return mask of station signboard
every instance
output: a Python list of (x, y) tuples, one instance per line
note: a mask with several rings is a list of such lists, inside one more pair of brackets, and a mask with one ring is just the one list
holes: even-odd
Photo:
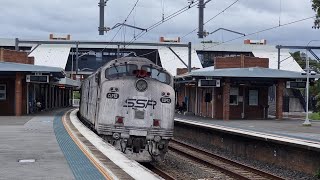
[(220, 80), (218, 79), (210, 79), (212, 80), (208, 79), (210, 80), (206, 79), (200, 79), (198, 82), (198, 86), (201, 87), (220, 87)]
[(306, 82), (300, 81), (296, 82), (298, 81), (287, 81), (286, 84), (286, 88), (306, 88)]
[(26, 75), (26, 82), (39, 83), (49, 83), (49, 75)]

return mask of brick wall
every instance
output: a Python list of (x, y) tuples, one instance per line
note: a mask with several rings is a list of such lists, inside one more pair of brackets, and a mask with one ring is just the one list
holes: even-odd
[(255, 67), (259, 67), (268, 68), (269, 66), (269, 60), (270, 59), (266, 58), (250, 57), (242, 55), (239, 57), (217, 57), (215, 61), (215, 69), (230, 68), (242, 68)]
[(16, 51), (12, 50), (8, 50), (6, 49), (0, 48), (0, 62), (11, 62), (15, 63), (30, 64), (34, 64), (34, 57), (28, 57), (28, 54), (25, 52)]
[(227, 78), (224, 85), (222, 88), (223, 94), (222, 92), (223, 100), (222, 106), (223, 108), (223, 120), (229, 120), (230, 116), (230, 102), (229, 104), (230, 100), (230, 82)]
[(278, 119), (282, 119), (283, 117), (283, 94), (285, 87), (284, 82), (283, 80), (279, 80), (277, 84), (276, 91), (276, 118)]
[[(243, 102), (242, 102), (238, 102), (238, 105), (230, 105), (229, 114), (229, 118), (232, 119), (242, 119), (241, 114), (243, 110), (243, 103), (245, 107), (244, 116), (245, 119), (262, 119), (264, 114), (264, 108), (267, 107), (268, 103), (268, 88), (266, 87), (259, 87), (255, 88), (251, 87), (247, 87), (243, 90), (240, 86), (239, 91), (239, 96), (243, 96), (244, 97)], [(216, 113), (216, 118), (219, 119), (223, 119), (223, 100), (225, 99), (221, 98), (222, 93), (223, 95), (222, 89), (224, 88), (217, 88), (215, 97), (216, 99), (216, 109), (215, 107)], [(249, 106), (249, 90), (258, 90), (258, 105), (254, 106)]]

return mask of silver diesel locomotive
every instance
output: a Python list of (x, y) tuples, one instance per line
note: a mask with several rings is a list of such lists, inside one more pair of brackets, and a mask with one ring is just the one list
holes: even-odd
[(169, 140), (173, 137), (175, 93), (173, 87), (173, 77), (162, 68), (156, 65), (151, 61), (145, 58), (133, 57), (125, 57), (119, 59), (113, 60), (102, 67), (93, 74), (83, 81), (81, 89), (80, 116), (88, 125), (107, 141), (126, 154), (131, 158), (140, 162), (148, 162), (154, 160), (159, 160), (163, 158), (168, 149)]

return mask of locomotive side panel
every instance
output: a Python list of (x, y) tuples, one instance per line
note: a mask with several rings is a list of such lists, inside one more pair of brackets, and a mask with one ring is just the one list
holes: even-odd
[(90, 86), (88, 90), (88, 95), (89, 93), (88, 100), (88, 119), (92, 125), (93, 124), (94, 124), (95, 119), (95, 115), (97, 102), (97, 91), (98, 85), (94, 77), (94, 76), (89, 80), (90, 82)]
[(88, 96), (87, 98), (88, 94), (88, 85), (89, 85), (87, 80), (83, 82), (81, 88), (81, 100), (80, 109), (80, 113), (83, 118), (88, 118), (86, 117), (87, 111), (87, 104)]

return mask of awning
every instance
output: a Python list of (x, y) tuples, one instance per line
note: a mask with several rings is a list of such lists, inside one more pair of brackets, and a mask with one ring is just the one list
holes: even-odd
[(53, 76), (61, 78), (66, 76), (65, 75), (64, 69), (55, 67), (42, 66), (27, 64), (16, 63), (6, 62), (0, 62), (0, 72), (22, 72), (41, 73), (51, 73)]

